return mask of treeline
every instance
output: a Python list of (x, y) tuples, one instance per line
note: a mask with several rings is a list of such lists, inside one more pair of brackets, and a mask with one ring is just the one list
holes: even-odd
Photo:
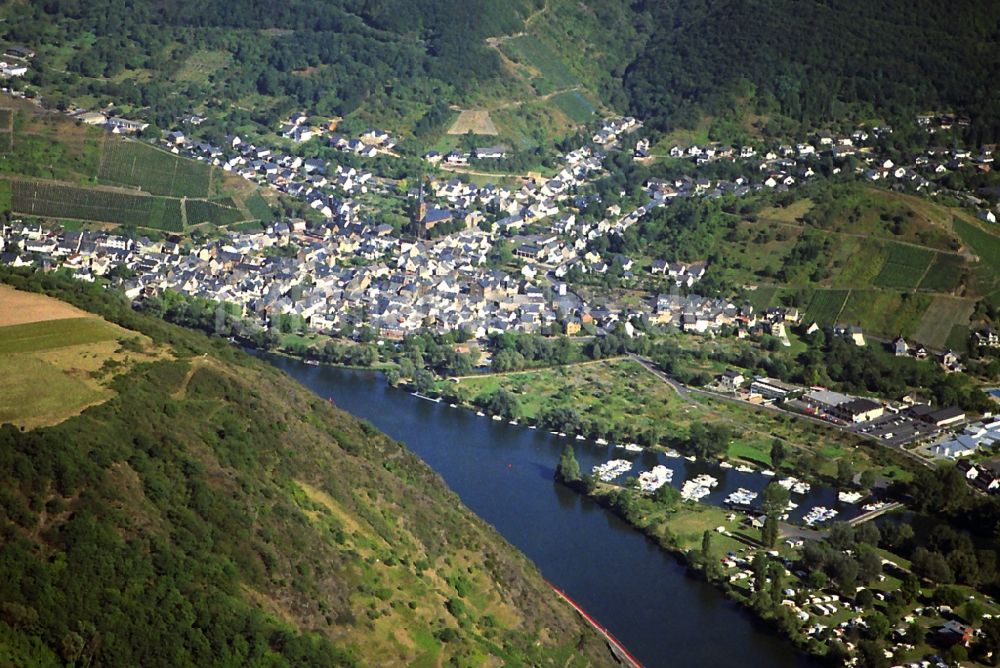
[(848, 117), (912, 118), (912, 114), (934, 108), (969, 113), (982, 141), (993, 142), (1000, 138), (1000, 119), (996, 97), (989, 94), (992, 75), (1000, 64), (1000, 55), (984, 46), (995, 43), (1000, 22), (1000, 6), (968, 0), (942, 4), (929, 0), (868, 3), (858, 0), (806, 3), (795, 0), (713, 2), (706, 0), (681, 0), (677, 2), (642, 1), (636, 7), (648, 17), (648, 42), (623, 76), (633, 112), (662, 129), (695, 125), (703, 114), (725, 116), (747, 101), (758, 114), (780, 114), (797, 122), (816, 124)]

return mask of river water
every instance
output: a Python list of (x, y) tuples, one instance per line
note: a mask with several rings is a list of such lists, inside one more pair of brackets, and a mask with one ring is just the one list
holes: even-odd
[[(567, 593), (616, 636), (646, 667), (738, 666), (742, 668), (775, 668), (815, 666), (814, 662), (796, 653), (790, 643), (758, 626), (751, 616), (708, 584), (687, 576), (684, 567), (630, 526), (591, 501), (554, 483), (553, 474), (566, 441), (539, 431), (497, 422), (389, 387), (380, 374), (308, 365), (282, 356), (258, 354), (324, 398), (331, 398), (337, 406), (369, 422), (405, 445), (437, 471), (466, 504), (532, 560), (548, 580)], [(675, 487), (688, 476), (708, 470), (721, 481), (709, 500), (721, 497), (737, 487), (760, 489), (766, 482), (761, 475), (714, 469), (680, 459), (659, 461), (655, 455), (638, 454), (634, 473), (661, 462), (676, 468)], [(624, 450), (581, 443), (575, 447), (582, 471), (613, 457), (623, 457)], [(806, 506), (828, 500), (833, 490), (817, 490)]]

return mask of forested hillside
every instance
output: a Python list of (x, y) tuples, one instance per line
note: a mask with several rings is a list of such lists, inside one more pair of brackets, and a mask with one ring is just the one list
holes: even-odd
[(257, 118), (272, 120), (291, 108), (305, 107), (318, 114), (347, 114), (374, 96), (385, 105), (420, 108), (435, 103), (439, 97), (461, 98), (482, 80), (499, 74), (499, 58), (482, 42), (486, 36), (519, 29), (534, 0), (471, 0), (459, 3), (448, 0), (343, 0), (272, 2), (253, 0), (175, 0), (170, 2), (106, 0), (53, 0), (44, 2), (11, 3), (1, 10), (7, 41), (33, 45), (38, 52), (32, 68), (36, 83), (58, 91), (62, 99), (90, 98), (135, 107), (152, 107), (152, 119), (164, 128), (200, 101), (248, 110)]
[(137, 364), (114, 382), (115, 398), (55, 426), (26, 432), (5, 424), (0, 432), (0, 665), (16, 665), (273, 666), (503, 664), (567, 666), (603, 665), (610, 658), (602, 644), (546, 586), (531, 564), (468, 511), (420, 459), (368, 426), (329, 405), (276, 370), (234, 350), (226, 344), (133, 312), (128, 304), (99, 287), (5, 270), (3, 280), (25, 289), (42, 290), (93, 311), (172, 350), (172, 359)]
[(931, 1), (797, 0), (641, 0), (635, 10), (649, 15), (650, 37), (641, 55), (629, 65), (624, 79), (634, 113), (663, 128), (691, 125), (704, 113), (717, 114), (732, 109), (734, 100), (750, 98), (760, 114), (779, 113), (807, 124), (833, 120), (896, 118), (924, 110), (969, 112), (986, 141), (1000, 140), (1000, 103), (992, 92), (992, 79), (1000, 63), (1000, 55), (994, 47), (1000, 35), (1000, 5), (967, 0), (945, 3)]

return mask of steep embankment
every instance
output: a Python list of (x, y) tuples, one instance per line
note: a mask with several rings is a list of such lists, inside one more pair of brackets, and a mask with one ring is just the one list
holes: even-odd
[(138, 314), (98, 288), (47, 278), (6, 277), (10, 282), (46, 290), (172, 348), (176, 358), (140, 364), (114, 381), (114, 398), (56, 426), (25, 432), (6, 424), (0, 432), (0, 579), (0, 663), (11, 665), (60, 665), (61, 660), (110, 665), (440, 665), (454, 659), (459, 664), (599, 665), (611, 661), (605, 647), (548, 588), (530, 563), (464, 507), (426, 465), (395, 442), (305, 390), (282, 373), (202, 336)]

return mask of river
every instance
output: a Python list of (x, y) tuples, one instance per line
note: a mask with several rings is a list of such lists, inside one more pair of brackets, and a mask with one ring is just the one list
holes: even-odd
[[(401, 442), (438, 472), (469, 508), (492, 525), (535, 563), (545, 577), (573, 598), (606, 627), (647, 667), (736, 666), (743, 668), (815, 667), (816, 663), (796, 652), (789, 642), (760, 627), (749, 614), (705, 582), (686, 576), (684, 567), (634, 529), (593, 502), (554, 483), (553, 474), (565, 441), (549, 434), (480, 417), (471, 412), (424, 400), (388, 386), (380, 374), (308, 365), (282, 356), (258, 354), (337, 406), (367, 421)], [(583, 471), (623, 451), (581, 444), (575, 449)], [(719, 487), (749, 486), (739, 477), (748, 475), (724, 470)], [(674, 467), (693, 467), (697, 473), (705, 469), (682, 460), (672, 460)], [(638, 455), (645, 469), (651, 455)]]

